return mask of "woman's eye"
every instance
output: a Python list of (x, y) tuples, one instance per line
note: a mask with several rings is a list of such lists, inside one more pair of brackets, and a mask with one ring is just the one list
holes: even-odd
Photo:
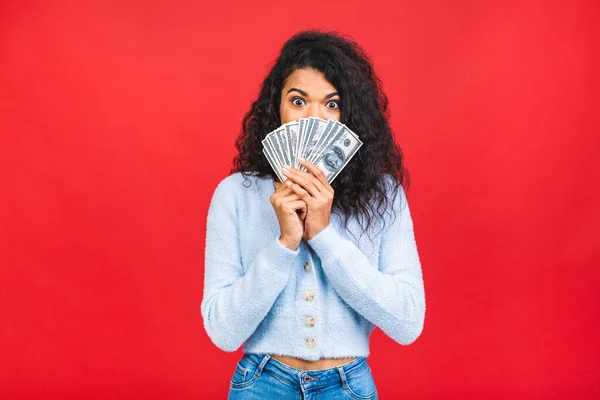
[(327, 107), (333, 110), (337, 109), (339, 108), (339, 104), (338, 101), (331, 101), (327, 103)]
[(292, 103), (296, 106), (301, 106), (305, 104), (304, 100), (301, 98), (300, 98), (297, 97), (292, 99)]

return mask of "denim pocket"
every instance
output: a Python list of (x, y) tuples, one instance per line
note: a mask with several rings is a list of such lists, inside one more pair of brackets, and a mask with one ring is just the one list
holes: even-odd
[(344, 388), (350, 397), (357, 400), (370, 400), (377, 399), (377, 392), (374, 380), (369, 366), (365, 363), (364, 367), (346, 377), (346, 387)]
[(236, 365), (234, 373), (230, 381), (230, 387), (236, 389), (240, 389), (245, 388), (251, 386), (255, 382), (258, 377), (256, 373), (257, 367), (251, 362), (244, 358), (241, 359)]

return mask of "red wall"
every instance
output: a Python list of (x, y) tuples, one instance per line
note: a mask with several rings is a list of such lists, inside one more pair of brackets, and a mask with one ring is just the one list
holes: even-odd
[(414, 181), (409, 194), (425, 279), (427, 312), (424, 334), (410, 347), (399, 346), (376, 329), (369, 359), (382, 399), (498, 398), (551, 399), (600, 397), (600, 348), (598, 337), (600, 303), (598, 117), (598, 3), (594, 1), (402, 1), (377, 4), (351, 1), (305, 4), (267, 1), (175, 2), (167, 1), (59, 2), (3, 1), (0, 10), (0, 398), (123, 399), (177, 399), (224, 398), (240, 351), (226, 354), (214, 346), (204, 332), (200, 312), (206, 213), (214, 186), (228, 174), (242, 117), (255, 97), (261, 81), (284, 41), (297, 30), (314, 27), (334, 29), (353, 35), (372, 56), (390, 99), (393, 125)]

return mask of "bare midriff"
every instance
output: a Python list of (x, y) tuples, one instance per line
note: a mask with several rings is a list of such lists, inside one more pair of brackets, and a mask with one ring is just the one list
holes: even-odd
[(357, 357), (345, 358), (326, 358), (315, 361), (309, 361), (288, 356), (272, 355), (272, 359), (273, 358), (287, 365), (297, 369), (304, 370), (319, 370), (331, 368), (340, 365), (344, 364), (351, 361)]

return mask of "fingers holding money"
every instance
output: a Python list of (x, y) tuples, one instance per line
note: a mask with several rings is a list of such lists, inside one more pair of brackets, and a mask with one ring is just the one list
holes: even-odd
[(322, 169), (321, 169), (311, 162), (302, 158), (299, 159), (300, 164), (306, 168), (317, 180), (322, 185), (320, 188), (321, 191), (325, 190), (333, 194), (334, 190), (328, 181), (327, 177)]
[[(308, 198), (318, 200), (333, 198), (333, 189), (329, 190), (319, 179), (309, 172), (305, 172), (292, 168), (284, 168), (282, 171), (284, 175), (288, 178), (284, 183), (294, 190), (298, 194), (302, 195), (305, 200), (309, 202)], [(326, 183), (328, 187), (330, 185)]]
[(309, 240), (315, 236), (329, 225), (331, 210), (333, 202), (333, 191), (329, 191), (322, 182), (309, 172), (304, 172), (293, 168), (290, 168), (283, 171), (288, 178), (284, 183), (307, 204), (307, 214), (303, 224), (305, 229), (303, 238)]
[(279, 182), (275, 182), (275, 187), (276, 189), (271, 198), (273, 205), (289, 210), (292, 209), (298, 211), (301, 219), (304, 220), (307, 211), (307, 207), (306, 203), (301, 196), (296, 193), (288, 186)]

